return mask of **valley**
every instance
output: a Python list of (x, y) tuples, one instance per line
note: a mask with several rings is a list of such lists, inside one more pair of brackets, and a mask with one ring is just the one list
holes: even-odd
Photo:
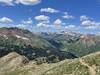
[(0, 75), (98, 75), (100, 74), (99, 70), (100, 64), (99, 65), (100, 53), (100, 45), (99, 47), (100, 41), (100, 36), (92, 35), (87, 35), (76, 33), (70, 32), (64, 33), (66, 32), (56, 33), (35, 33), (31, 32), (28, 30), (16, 28), (0, 28)]

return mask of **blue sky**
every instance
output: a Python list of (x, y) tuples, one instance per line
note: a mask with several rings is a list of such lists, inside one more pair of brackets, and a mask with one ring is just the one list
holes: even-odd
[(69, 30), (76, 31), (84, 33), (100, 33), (100, 0), (0, 0), (0, 27), (8, 26), (12, 27), (13, 26), (22, 27), (20, 28), (25, 28), (29, 29), (33, 31), (58, 31)]

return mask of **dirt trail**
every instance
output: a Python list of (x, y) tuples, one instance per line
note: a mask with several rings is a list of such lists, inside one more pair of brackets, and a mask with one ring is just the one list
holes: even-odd
[(96, 70), (95, 66), (92, 66), (92, 67), (87, 64), (83, 59), (80, 59), (80, 63), (85, 66), (89, 68), (90, 74), (91, 75), (96, 75), (96, 73), (95, 68)]

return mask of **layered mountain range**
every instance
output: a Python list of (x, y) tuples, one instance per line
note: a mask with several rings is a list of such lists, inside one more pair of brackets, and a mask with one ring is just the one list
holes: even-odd
[[(89, 72), (87, 71), (86, 74), (83, 74), (84, 75), (92, 75), (91, 73), (91, 69), (95, 72), (93, 75), (100, 75), (100, 72), (94, 71), (100, 69), (100, 64), (98, 63), (100, 55), (99, 50), (100, 52), (100, 37), (99, 35), (83, 34), (71, 32), (65, 32), (65, 31), (57, 33), (48, 33), (44, 32), (38, 33), (32, 32), (28, 30), (16, 28), (16, 27), (9, 28), (3, 27), (4, 28), (0, 28), (0, 75), (39, 75), (71, 75), (69, 74), (75, 75), (82, 75), (82, 71), (83, 73), (86, 70), (89, 70)], [(77, 71), (81, 71), (81, 73), (75, 71), (74, 73), (73, 71), (76, 65), (78, 65), (83, 67), (79, 70), (77, 70)], [(90, 66), (94, 66), (94, 64), (96, 64), (95, 67), (98, 67), (95, 70)], [(73, 64), (73, 68), (69, 67)], [(91, 56), (91, 53), (95, 53), (93, 54)], [(93, 57), (97, 58), (98, 59), (93, 59), (95, 58)], [(92, 64), (93, 65), (89, 65), (89, 64)], [(92, 59), (94, 60), (90, 60), (90, 59)], [(66, 66), (66, 67), (63, 66), (67, 65)], [(61, 69), (64, 68), (64, 70)], [(99, 64), (99, 67), (96, 66), (98, 66)], [(55, 70), (60, 70), (58, 71)], [(88, 64), (86, 63), (90, 63)], [(93, 64), (91, 63), (95, 63)], [(77, 69), (79, 69), (78, 67)], [(68, 69), (68, 73), (67, 71)], [(73, 74), (71, 73), (73, 72)], [(89, 59), (89, 62), (88, 60)], [(84, 61), (85, 60), (87, 61)], [(41, 72), (38, 72), (39, 71)], [(99, 74), (96, 74), (97, 73)]]

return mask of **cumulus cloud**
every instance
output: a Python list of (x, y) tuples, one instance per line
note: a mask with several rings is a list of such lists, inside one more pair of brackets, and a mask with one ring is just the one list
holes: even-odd
[(33, 23), (32, 19), (30, 17), (28, 20), (24, 20), (20, 23), (27, 25), (28, 23), (28, 25)]
[(38, 21), (37, 26), (37, 27), (41, 28), (45, 28), (49, 27), (50, 19), (50, 17), (48, 16), (42, 15), (40, 15), (33, 18), (36, 18), (34, 19)]
[(13, 6), (13, 0), (0, 0), (1, 5), (2, 4), (4, 4), (8, 5)]
[(71, 15), (70, 15), (66, 12), (64, 12), (64, 16), (61, 16), (65, 19), (74, 19), (75, 17)]
[(41, 0), (17, 0), (14, 2), (18, 4), (29, 5), (33, 5), (37, 4), (41, 2)]
[(48, 28), (50, 26), (48, 25), (50, 24), (41, 22), (37, 24), (37, 27)]
[(54, 26), (57, 27), (61, 27), (62, 25), (62, 21), (59, 19), (58, 19), (54, 21)]
[(100, 29), (100, 22), (97, 22), (86, 16), (80, 16), (81, 25), (83, 25), (85, 29)]
[(92, 26), (96, 25), (96, 22), (95, 21), (87, 20), (86, 21), (82, 21), (82, 25)]
[(25, 28), (27, 26), (23, 24), (19, 24), (17, 25), (16, 26), (16, 27), (23, 28)]
[(92, 20), (92, 19), (86, 16), (80, 16), (80, 20), (82, 25), (87, 26), (93, 26), (100, 25), (100, 23)]
[(84, 15), (80, 16), (80, 21), (84, 21), (89, 20), (89, 17), (85, 16), (87, 15)]
[(48, 16), (42, 15), (38, 15), (40, 16), (36, 16), (35, 19), (38, 21), (48, 21), (50, 18)]
[(31, 5), (34, 5), (40, 3), (42, 1), (40, 0), (0, 0), (1, 5), (2, 3), (6, 5), (12, 6), (16, 4)]
[(41, 8), (40, 12), (41, 11), (42, 12), (53, 13), (58, 13), (60, 11), (52, 8)]
[(0, 17), (0, 23), (12, 23), (14, 21), (11, 19), (6, 17), (2, 17), (1, 19)]

